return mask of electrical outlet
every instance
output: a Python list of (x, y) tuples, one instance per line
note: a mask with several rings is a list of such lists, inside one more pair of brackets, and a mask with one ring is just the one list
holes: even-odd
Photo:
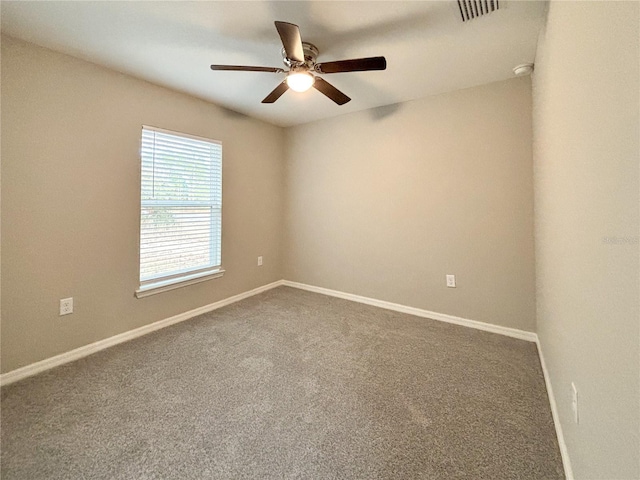
[(578, 392), (576, 387), (574, 383), (572, 381), (571, 385), (572, 393), (572, 408), (574, 419), (574, 421), (577, 425), (579, 422), (578, 398)]
[(62, 299), (60, 300), (59, 311), (59, 315), (61, 316), (71, 314), (73, 313), (73, 298), (71, 297), (69, 298)]
[(258, 266), (262, 266), (263, 264), (263, 258), (262, 256), (258, 256), (257, 264)]
[(456, 286), (456, 284), (455, 275), (446, 274), (446, 286), (450, 288), (455, 288)]

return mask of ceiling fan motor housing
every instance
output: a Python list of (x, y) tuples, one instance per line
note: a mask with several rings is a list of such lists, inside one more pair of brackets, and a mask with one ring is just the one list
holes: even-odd
[(307, 67), (304, 69), (310, 70), (314, 70), (314, 65), (315, 67), (317, 57), (319, 52), (316, 46), (310, 43), (306, 42), (302, 42), (303, 49), (305, 62), (302, 64), (291, 60), (287, 57), (284, 47), (281, 51), (283, 58), (283, 62), (286, 66), (290, 68), (301, 67)]

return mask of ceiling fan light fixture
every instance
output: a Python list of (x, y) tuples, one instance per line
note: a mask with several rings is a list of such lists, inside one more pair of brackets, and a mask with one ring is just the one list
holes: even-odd
[(287, 84), (289, 88), (297, 92), (304, 92), (311, 88), (315, 81), (315, 77), (307, 72), (290, 72), (286, 79)]
[[(263, 104), (272, 104), (276, 101), (289, 89), (298, 92), (305, 92), (312, 87), (338, 105), (343, 105), (350, 101), (349, 97), (325, 80), (319, 75), (334, 73), (357, 72), (376, 70), (385, 70), (387, 65), (386, 60), (384, 56), (341, 60), (321, 63), (317, 63), (318, 49), (313, 44), (302, 42), (298, 26), (287, 22), (275, 21), (275, 25), (283, 45), (282, 52), (283, 62), (289, 69), (288, 75), (262, 101)], [(285, 73), (282, 68), (256, 66), (226, 65), (213, 64), (209, 67), (213, 70), (230, 71)]]

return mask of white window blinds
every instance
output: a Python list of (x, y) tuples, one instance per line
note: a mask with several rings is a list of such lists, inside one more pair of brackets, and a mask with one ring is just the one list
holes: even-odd
[(142, 131), (141, 154), (141, 217), (140, 240), (140, 285), (174, 280), (178, 281), (221, 269), (222, 157), (222, 146), (220, 142), (145, 126)]

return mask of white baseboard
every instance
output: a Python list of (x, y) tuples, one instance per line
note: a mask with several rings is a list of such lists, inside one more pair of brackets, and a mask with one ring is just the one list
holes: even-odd
[(46, 359), (0, 375), (0, 386), (6, 385), (66, 363), (71, 362), (110, 347), (208, 312), (282, 285), (310, 291), (413, 315), (483, 330), (533, 342), (538, 341), (535, 333), (476, 321), (375, 299), (310, 285), (284, 280), (280, 280), (246, 292), (149, 324)]
[(572, 469), (560, 422), (555, 397), (537, 333), (499, 326), (482, 322), (430, 311), (352, 294), (320, 287), (284, 280), (283, 285), (366, 304), (404, 313), (463, 326), (499, 334), (536, 343), (538, 351), (546, 387), (565, 474), (566, 480), (574, 480)]
[(552, 387), (540, 343), (536, 333), (500, 326), (403, 305), (333, 290), (285, 280), (280, 280), (243, 293), (137, 328), (26, 366), (0, 375), (0, 387), (47, 370), (76, 360), (113, 346), (220, 308), (282, 285), (340, 298), (408, 314), (491, 332), (536, 343), (550, 403), (551, 410), (558, 440), (564, 468), (567, 480), (574, 480), (572, 469), (560, 422)]
[(566, 443), (565, 442), (556, 402), (550, 378), (539, 339), (537, 337), (536, 342), (541, 365), (544, 377), (556, 433), (562, 459), (566, 480), (574, 480), (574, 477), (570, 460)]
[(537, 342), (537, 335), (533, 332), (495, 325), (445, 314), (403, 305), (362, 296), (310, 285), (284, 280), (283, 285), (344, 299), (417, 316), (468, 327), (511, 337), (532, 342)]
[(236, 295), (156, 322), (98, 341), (26, 366), (11, 371), (0, 375), (0, 387), (47, 370), (79, 359), (118, 344), (122, 343), (194, 317), (220, 308), (279, 286), (284, 282), (280, 280)]

